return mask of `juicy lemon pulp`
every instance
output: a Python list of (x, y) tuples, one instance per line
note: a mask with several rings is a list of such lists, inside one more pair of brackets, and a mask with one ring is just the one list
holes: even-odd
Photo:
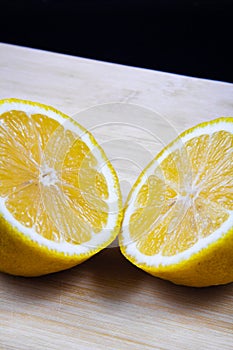
[[(144, 255), (151, 256), (158, 254), (164, 256), (172, 256), (184, 251), (193, 246), (200, 239), (210, 235), (223, 225), (233, 209), (233, 137), (232, 133), (220, 130), (210, 135), (206, 134), (194, 137), (183, 143), (180, 138), (180, 147), (171, 152), (155, 169), (153, 173), (148, 175), (147, 179), (140, 188), (133, 204), (134, 208), (129, 220), (129, 232), (131, 241), (136, 242), (137, 249)], [(130, 200), (125, 210), (131, 205)]]
[(0, 115), (0, 140), (1, 148), (0, 171), (0, 197), (4, 198), (6, 208), (12, 214), (15, 219), (28, 228), (34, 229), (37, 233), (50, 240), (58, 242), (64, 241), (75, 244), (80, 244), (90, 240), (92, 234), (99, 234), (107, 222), (109, 209), (107, 201), (109, 196), (107, 183), (101, 171), (97, 169), (97, 161), (92, 151), (73, 131), (67, 129), (57, 121), (42, 114), (33, 114), (29, 116), (24, 111), (12, 110)]

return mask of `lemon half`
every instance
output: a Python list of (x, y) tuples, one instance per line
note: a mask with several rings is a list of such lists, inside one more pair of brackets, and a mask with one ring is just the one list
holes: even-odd
[(177, 284), (192, 286), (208, 286), (228, 283), (233, 281), (233, 118), (222, 118), (201, 124), (183, 133), (163, 150), (158, 155), (147, 167), (138, 178), (130, 193), (126, 203), (120, 239), (121, 250), (125, 257), (138, 267), (155, 276), (169, 280)]
[(0, 252), (0, 270), (11, 274), (27, 276), (36, 276), (62, 270), (78, 264), (87, 259), (111, 243), (119, 233), (122, 217), (122, 204), (119, 184), (117, 176), (111, 164), (103, 151), (91, 134), (76, 122), (54, 108), (42, 104), (14, 99), (0, 100)]

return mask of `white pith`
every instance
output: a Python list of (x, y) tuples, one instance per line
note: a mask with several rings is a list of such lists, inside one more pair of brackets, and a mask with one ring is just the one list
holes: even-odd
[(58, 178), (56, 172), (53, 168), (49, 168), (51, 167), (44, 165), (40, 167), (39, 182), (45, 186), (55, 185), (58, 181)]
[[(32, 228), (28, 228), (18, 222), (8, 210), (5, 204), (6, 198), (0, 197), (0, 213), (6, 220), (9, 224), (27, 237), (36, 242), (40, 245), (48, 247), (50, 249), (72, 255), (75, 254), (84, 254), (96, 249), (97, 249), (109, 241), (115, 228), (118, 223), (119, 217), (119, 209), (121, 205), (119, 197), (119, 187), (117, 181), (109, 167), (108, 161), (99, 148), (94, 144), (89, 133), (78, 124), (75, 123), (71, 120), (63, 117), (54, 111), (43, 107), (20, 102), (6, 102), (0, 105), (0, 114), (13, 110), (21, 110), (29, 115), (38, 113), (43, 114), (59, 122), (63, 126), (65, 130), (70, 130), (79, 136), (87, 145), (92, 152), (93, 152), (98, 164), (102, 164), (101, 171), (106, 180), (109, 191), (109, 195), (107, 200), (105, 200), (109, 207), (108, 218), (106, 225), (100, 233), (96, 234), (92, 231), (92, 238), (87, 242), (78, 245), (59, 240), (59, 242), (52, 241), (45, 238), (39, 234)], [(55, 170), (52, 168), (48, 168), (44, 167), (40, 169), (39, 181), (45, 186), (55, 185), (57, 181), (57, 176)]]
[[(145, 264), (148, 266), (153, 267), (164, 266), (179, 263), (179, 262), (188, 258), (195, 253), (199, 252), (210, 244), (216, 241), (233, 227), (233, 211), (227, 210), (229, 217), (222, 225), (221, 227), (207, 237), (199, 239), (198, 242), (188, 249), (173, 256), (163, 256), (161, 253), (150, 256), (144, 254), (139, 251), (137, 247), (137, 241), (132, 241), (129, 230), (129, 223), (130, 217), (135, 210), (134, 203), (141, 188), (148, 178), (148, 176), (154, 174), (154, 171), (159, 164), (172, 152), (183, 147), (183, 144), (193, 138), (205, 134), (210, 135), (217, 131), (223, 130), (233, 134), (233, 122), (218, 121), (208, 125), (198, 127), (185, 135), (174, 143), (160, 155), (161, 156), (152, 162), (141, 177), (130, 198), (130, 200), (124, 215), (122, 226), (121, 238), (125, 251), (128, 256), (133, 257), (138, 264)], [(194, 183), (193, 188), (186, 189), (185, 196), (190, 198), (198, 196), (198, 188), (196, 188)]]

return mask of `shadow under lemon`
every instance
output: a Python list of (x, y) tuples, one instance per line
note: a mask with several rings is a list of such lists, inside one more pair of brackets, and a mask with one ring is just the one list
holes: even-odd
[(0, 285), (4, 287), (4, 293), (0, 290), (0, 294), (7, 293), (7, 297), (17, 297), (17, 302), (37, 302), (41, 299), (54, 302), (58, 301), (61, 302), (68, 295), (78, 302), (80, 298), (91, 300), (100, 298), (112, 303), (117, 302), (119, 306), (122, 301), (130, 303), (133, 299), (134, 304), (150, 304), (150, 308), (154, 308), (161, 303), (165, 306), (175, 307), (177, 309), (195, 309), (196, 311), (211, 307), (212, 311), (216, 311), (223, 301), (233, 297), (233, 283), (227, 285), (198, 288), (188, 287), (176, 285), (170, 282), (151, 276), (130, 263), (122, 255), (119, 248), (107, 248), (85, 262), (71, 269), (48, 275), (39, 277), (27, 278), (0, 274)]

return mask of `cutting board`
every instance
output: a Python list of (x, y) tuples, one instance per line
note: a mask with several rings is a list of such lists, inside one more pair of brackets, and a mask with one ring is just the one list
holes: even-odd
[[(233, 284), (199, 289), (179, 286), (151, 276), (133, 266), (121, 254), (116, 240), (111, 246), (84, 263), (67, 271), (36, 278), (23, 278), (0, 274), (0, 349), (34, 349), (143, 349), (233, 349)], [(0, 44), (0, 98), (14, 97), (32, 100), (52, 105), (76, 119), (90, 130), (105, 150), (118, 172), (124, 199), (142, 169), (162, 147), (174, 138), (179, 132), (200, 122), (222, 116), (233, 115), (233, 86), (230, 84), (123, 66), (9, 45)]]

